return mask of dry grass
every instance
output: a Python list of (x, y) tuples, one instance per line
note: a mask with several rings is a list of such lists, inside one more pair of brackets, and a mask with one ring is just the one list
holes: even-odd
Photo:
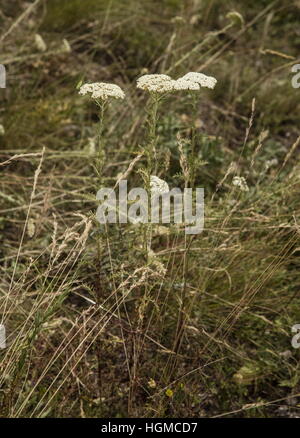
[[(298, 93), (291, 86), (290, 66), (297, 63), (298, 22), (300, 11), (298, 2), (265, 1), (237, 2), (156, 0), (122, 2), (86, 0), (84, 9), (78, 0), (24, 2), (3, 0), (0, 9), (1, 30), (1, 62), (8, 66), (8, 89), (1, 89), (0, 123), (5, 127), (5, 135), (0, 137), (0, 200), (1, 254), (0, 313), (7, 330), (7, 348), (0, 351), (0, 401), (1, 417), (107, 417), (296, 416), (300, 391), (299, 352), (291, 347), (291, 327), (299, 321), (299, 160)], [(105, 133), (106, 151), (102, 182), (113, 188), (125, 174), (132, 186), (141, 186), (146, 156), (140, 152), (145, 135), (146, 95), (135, 90), (135, 78), (147, 70), (179, 76), (192, 69), (216, 76), (219, 84), (213, 93), (203, 92), (196, 119), (198, 165), (193, 168), (196, 186), (205, 188), (205, 228), (202, 234), (189, 238), (176, 226), (153, 226), (150, 255), (146, 249), (140, 228), (132, 225), (100, 227), (95, 218), (98, 179), (93, 170), (97, 115), (95, 107), (79, 98), (75, 87), (80, 80), (115, 82), (126, 90), (127, 98), (123, 103), (110, 106)], [(157, 151), (158, 174), (172, 186), (185, 186), (184, 167), (190, 165), (187, 139), (193, 137), (191, 103), (180, 96), (172, 96), (160, 109)], [(250, 192), (242, 192), (231, 184), (235, 175), (245, 176)], [(33, 38), (37, 32), (45, 39), (46, 52), (38, 52)], [(227, 19), (226, 14), (236, 9), (244, 16), (244, 23)], [(65, 51), (64, 38), (70, 43), (71, 53)], [(162, 12), (158, 14), (157, 4), (163, 4)], [(276, 159), (270, 167), (265, 164)]]

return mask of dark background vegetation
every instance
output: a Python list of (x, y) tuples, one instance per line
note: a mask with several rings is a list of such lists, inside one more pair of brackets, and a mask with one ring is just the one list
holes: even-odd
[[(38, 154), (45, 148), (42, 167), (29, 218), (34, 225), (34, 237), (24, 236), (14, 277), (13, 300), (7, 328), (11, 344), (22, 326), (28, 327), (11, 352), (0, 351), (2, 374), (0, 393), (2, 416), (99, 417), (151, 416), (182, 417), (216, 416), (269, 417), (298, 415), (300, 386), (299, 353), (291, 347), (291, 326), (299, 322), (299, 151), (297, 146), (288, 154), (299, 135), (299, 91), (291, 86), (291, 66), (300, 62), (300, 1), (236, 0), (44, 0), (37, 2), (0, 0), (0, 62), (7, 67), (7, 88), (0, 90), (0, 121), (6, 133), (0, 137), (1, 163), (18, 154)], [(141, 323), (141, 288), (137, 287), (106, 323), (99, 336), (94, 337), (102, 310), (96, 306), (107, 301), (113, 284), (119, 284), (143, 264), (138, 233), (133, 230), (110, 230), (108, 247), (103, 233), (103, 247), (97, 249), (98, 228), (95, 224), (76, 264), (69, 262), (73, 237), (65, 239), (65, 230), (77, 225), (79, 213), (89, 217), (96, 207), (92, 199), (97, 187), (90, 163), (91, 145), (97, 120), (96, 106), (77, 95), (78, 82), (115, 82), (125, 90), (127, 99), (110, 107), (106, 132), (107, 152), (104, 181), (112, 185), (139, 151), (144, 131), (146, 96), (135, 89), (136, 78), (145, 73), (167, 73), (176, 78), (189, 71), (201, 71), (218, 79), (216, 90), (202, 90), (196, 124), (204, 137), (198, 153), (206, 163), (197, 173), (197, 185), (206, 189), (206, 227), (204, 233), (193, 241), (188, 268), (190, 303), (184, 335), (179, 352), (172, 351), (178, 320), (183, 238), (158, 230), (153, 249), (167, 268), (167, 274), (159, 296), (154, 299)], [(9, 289), (40, 155), (17, 157), (1, 167), (0, 220), (1, 306)], [(173, 96), (162, 107), (159, 123), (160, 175), (174, 186), (181, 182), (176, 132), (188, 133), (191, 119), (187, 103), (180, 96)], [(237, 162), (240, 174), (246, 177), (251, 192), (240, 199), (239, 208), (232, 212), (227, 201), (231, 199), (230, 180), (225, 183), (210, 202), (211, 197), (232, 161)], [(65, 242), (55, 266), (48, 268), (55, 222), (58, 228), (58, 244)], [(69, 269), (66, 284), (57, 274), (64, 260)], [(47, 45), (45, 52), (39, 51), (34, 42), (38, 32)], [(251, 162), (262, 132), (266, 134), (252, 169)], [(28, 318), (29, 311), (42, 294), (40, 310)], [(275, 169), (265, 170), (265, 162), (277, 158)], [(40, 377), (53, 354), (57, 361)], [(252, 111), (252, 124), (245, 147), (244, 141)], [(132, 176), (132, 183), (141, 184), (137, 171)], [(93, 307), (82, 296), (97, 301)], [(67, 51), (63, 39), (68, 41), (72, 51)], [(156, 343), (143, 337), (147, 333)], [(234, 10), (241, 15), (228, 16)], [(153, 279), (154, 294), (158, 286)]]

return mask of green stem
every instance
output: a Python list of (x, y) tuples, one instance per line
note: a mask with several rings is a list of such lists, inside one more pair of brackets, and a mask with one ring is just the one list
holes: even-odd
[(98, 102), (97, 103), (100, 108), (99, 117), (99, 125), (97, 137), (97, 162), (96, 169), (101, 185), (102, 178), (102, 174), (104, 162), (105, 155), (104, 140), (104, 134), (103, 136), (104, 128), (104, 119), (106, 107), (106, 102), (102, 100)]
[(157, 133), (157, 118), (159, 102), (159, 97), (154, 94), (152, 94), (150, 98), (150, 103), (149, 118), (148, 122), (149, 126), (148, 135), (148, 146), (147, 157), (148, 157), (147, 168), (150, 181), (150, 176), (154, 169), (155, 171), (157, 166), (156, 157)]
[(197, 97), (196, 93), (191, 92), (192, 102), (192, 119), (193, 117), (192, 123), (191, 142), (191, 146), (190, 177), (190, 187), (193, 188), (195, 183), (195, 173), (196, 153), (196, 144), (197, 136), (196, 127), (197, 105), (198, 100)]

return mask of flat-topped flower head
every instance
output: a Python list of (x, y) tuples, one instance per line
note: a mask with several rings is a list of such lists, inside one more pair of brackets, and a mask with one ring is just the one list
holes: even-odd
[(179, 79), (172, 82), (174, 82), (173, 87), (174, 90), (189, 90), (196, 91), (200, 90), (200, 86), (199, 83), (188, 80), (186, 80), (182, 78)]
[(141, 76), (137, 81), (137, 88), (147, 91), (151, 93), (166, 93), (172, 91), (174, 88), (174, 82), (171, 78), (170, 76), (162, 74), (148, 74)]
[(106, 100), (111, 97), (117, 99), (124, 99), (125, 94), (119, 86), (115, 84), (99, 82), (100, 83), (86, 83), (80, 87), (79, 94), (82, 95), (91, 94), (91, 98), (97, 100)]
[(170, 192), (169, 191), (169, 187), (167, 182), (154, 175), (151, 175), (150, 178), (150, 186), (151, 194), (154, 195), (162, 194)]
[(217, 82), (217, 79), (211, 76), (208, 76), (202, 73), (194, 72), (189, 72), (181, 78), (180, 79), (198, 83), (201, 87), (206, 87), (212, 89), (214, 88)]

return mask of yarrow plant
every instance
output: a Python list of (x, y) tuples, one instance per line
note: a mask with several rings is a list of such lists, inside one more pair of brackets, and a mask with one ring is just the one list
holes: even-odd
[(176, 82), (175, 89), (180, 90), (187, 90), (191, 98), (192, 114), (192, 124), (190, 146), (190, 152), (187, 157), (187, 161), (189, 164), (189, 183), (192, 188), (195, 184), (196, 172), (199, 162), (197, 155), (196, 147), (199, 136), (197, 133), (196, 125), (196, 121), (198, 112), (198, 105), (200, 94), (199, 90), (203, 87), (205, 88), (214, 89), (217, 83), (217, 79), (211, 76), (208, 76), (202, 73), (194, 72), (190, 72), (179, 78)]
[[(149, 93), (150, 99), (148, 104), (147, 133), (147, 142), (143, 152), (147, 159), (147, 166), (144, 172), (146, 187), (149, 194), (153, 186), (155, 176), (151, 175), (157, 172), (157, 164), (156, 147), (158, 142), (157, 127), (159, 103), (169, 94), (178, 91), (186, 91), (193, 96), (194, 121), (192, 131), (190, 161), (195, 167), (196, 163), (195, 158), (195, 145), (196, 139), (195, 118), (197, 111), (196, 103), (201, 87), (214, 88), (217, 82), (216, 78), (197, 72), (189, 72), (182, 77), (176, 80), (165, 74), (146, 74), (137, 79), (137, 88)], [(102, 178), (102, 172), (105, 159), (104, 136), (103, 137), (105, 111), (110, 99), (125, 99), (125, 92), (116, 84), (101, 82), (94, 83), (85, 83), (79, 87), (79, 94), (83, 96), (89, 95), (92, 100), (97, 104), (100, 109), (99, 115), (98, 146), (98, 154), (97, 165), (94, 166), (100, 182)], [(189, 184), (193, 186), (195, 177), (193, 172), (190, 172)]]
[(166, 95), (174, 90), (174, 81), (170, 76), (163, 74), (146, 74), (137, 79), (137, 88), (146, 91), (150, 94), (150, 100), (148, 104), (148, 115), (147, 124), (148, 128), (147, 137), (147, 144), (144, 150), (144, 152), (147, 158), (147, 168), (145, 173), (146, 179), (146, 186), (149, 193), (150, 189), (150, 177), (152, 172), (157, 170), (156, 167), (156, 147), (158, 139), (156, 130), (157, 126), (159, 104)]
[(104, 130), (104, 121), (105, 111), (107, 107), (110, 98), (117, 99), (124, 99), (125, 95), (123, 91), (118, 85), (114, 84), (101, 82), (96, 83), (86, 83), (80, 86), (79, 91), (79, 95), (90, 95), (90, 96), (100, 108), (99, 119), (99, 127), (97, 139), (98, 147), (98, 157), (97, 164), (95, 169), (98, 176), (101, 182), (101, 176), (104, 163), (105, 159), (105, 153), (103, 132)]
[[(157, 171), (157, 165), (156, 148), (158, 140), (157, 131), (158, 111), (160, 102), (170, 93), (174, 90), (174, 81), (170, 76), (163, 74), (146, 74), (137, 79), (137, 88), (149, 93), (150, 97), (147, 108), (148, 113), (147, 124), (147, 142), (143, 152), (145, 154), (147, 161), (146, 169), (143, 173), (145, 178), (145, 184), (148, 195), (150, 195), (155, 185), (157, 185), (159, 178), (152, 175), (152, 173)], [(151, 240), (152, 228), (151, 224), (147, 224), (144, 228), (144, 247), (146, 250), (148, 255), (151, 250)], [(146, 291), (145, 296), (148, 296), (148, 291)], [(147, 207), (151, 208), (150, 203)]]
[[(148, 147), (146, 151), (148, 162), (148, 183), (153, 168), (156, 169), (153, 165), (153, 161), (156, 155), (156, 151), (157, 137), (156, 133), (157, 115), (159, 104), (163, 98), (165, 98), (167, 94), (177, 91), (199, 92), (201, 87), (205, 87), (213, 89), (218, 81), (214, 77), (208, 76), (202, 73), (193, 72), (189, 72), (181, 78), (174, 80), (169, 75), (161, 74), (147, 74), (140, 77), (137, 81), (137, 88), (146, 91), (150, 94), (150, 100), (148, 116)], [(193, 106), (195, 107), (196, 97), (193, 98)]]
[[(169, 75), (161, 74), (146, 74), (137, 79), (137, 88), (149, 93), (150, 97), (148, 104), (147, 133), (147, 142), (143, 152), (147, 159), (147, 166), (143, 173), (145, 178), (146, 189), (149, 195), (154, 190), (158, 190), (158, 187), (163, 190), (167, 190), (167, 184), (152, 174), (157, 172), (158, 163), (156, 150), (158, 142), (157, 127), (159, 105), (168, 95), (178, 91), (185, 91), (192, 95), (194, 119), (192, 131), (191, 148), (191, 153), (189, 158), (191, 165), (190, 167), (194, 169), (197, 164), (195, 160), (195, 149), (196, 135), (195, 120), (197, 111), (196, 104), (201, 87), (214, 88), (217, 81), (215, 78), (207, 76), (201, 73), (190, 72), (183, 77), (176, 80), (172, 79)], [(151, 249), (151, 239), (152, 229), (150, 223), (144, 230), (144, 246), (148, 253)], [(195, 176), (194, 178), (194, 171), (190, 173), (190, 186), (193, 187)], [(188, 185), (188, 181), (186, 181), (186, 188)]]
[[(198, 162), (195, 158), (195, 151), (196, 127), (195, 120), (197, 112), (196, 106), (202, 87), (213, 89), (218, 81), (214, 78), (200, 73), (191, 72), (178, 79), (174, 79), (164, 74), (146, 74), (137, 79), (137, 88), (148, 95), (147, 109), (146, 136), (142, 152), (139, 157), (145, 156), (145, 168), (140, 170), (143, 177), (145, 185), (144, 189), (139, 188), (139, 202), (132, 203), (136, 198), (127, 195), (130, 202), (128, 212), (126, 203), (126, 215), (131, 223), (135, 223), (142, 243), (141, 248), (146, 267), (141, 284), (143, 292), (137, 298), (138, 320), (137, 333), (143, 333), (144, 320), (149, 303), (156, 301), (154, 296), (155, 284), (150, 276), (152, 271), (157, 269), (157, 261), (154, 265), (155, 255), (152, 246), (153, 224), (158, 224), (161, 216), (163, 223), (170, 223), (169, 213), (172, 212), (172, 220), (179, 226), (182, 222), (186, 225), (194, 223), (192, 212), (193, 208), (199, 206), (200, 202), (199, 196), (193, 197), (193, 189), (194, 177), (187, 168), (192, 166), (196, 167)], [(159, 105), (168, 97), (177, 92), (192, 96), (194, 118), (191, 142), (192, 146), (191, 153), (187, 153), (187, 158), (190, 162), (185, 164), (183, 157), (180, 161), (181, 168), (186, 168), (186, 173), (183, 169), (183, 175), (185, 182), (185, 197), (179, 199), (179, 194), (177, 188), (170, 190), (168, 183), (158, 176), (158, 158), (157, 158)], [(87, 83), (80, 86), (79, 91), (80, 96), (87, 96), (94, 101), (99, 108), (98, 155), (96, 170), (99, 177), (99, 183), (102, 185), (105, 154), (103, 130), (106, 110), (111, 100), (121, 100), (125, 99), (125, 93), (118, 85), (101, 82)], [(178, 324), (175, 337), (175, 343), (171, 351), (179, 351), (181, 340), (185, 325), (187, 304), (189, 299), (186, 280), (187, 276), (188, 256), (189, 245), (185, 235), (183, 270), (183, 277), (178, 314)], [(96, 218), (103, 218), (103, 222), (98, 222), (106, 224), (107, 212), (103, 204), (113, 202), (110, 211), (114, 220), (118, 217), (121, 224), (126, 224), (122, 203), (115, 204), (114, 189), (102, 187), (105, 199), (102, 199), (98, 190), (97, 199), (104, 202), (97, 211)], [(99, 266), (103, 257), (102, 248), (103, 233), (98, 232), (98, 254)], [(126, 182), (123, 173), (116, 183), (119, 187), (119, 196)], [(109, 241), (110, 228), (105, 226), (102, 229)], [(203, 219), (201, 215), (201, 221), (195, 223), (202, 230)], [(151, 221), (143, 220), (145, 210)], [(187, 205), (191, 205), (190, 212), (186, 211)], [(184, 212), (184, 223), (182, 219), (182, 204)], [(132, 169), (130, 164), (127, 173)], [(135, 358), (135, 363), (140, 362)], [(171, 199), (173, 204), (171, 209)], [(166, 208), (169, 204), (170, 208)]]

